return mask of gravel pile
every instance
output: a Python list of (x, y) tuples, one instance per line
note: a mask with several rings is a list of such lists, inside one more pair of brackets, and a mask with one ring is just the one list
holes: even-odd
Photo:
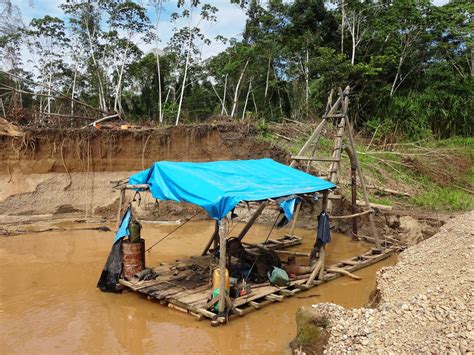
[(474, 210), (447, 222), (435, 236), (419, 244), (409, 248), (401, 254), (396, 266), (382, 269), (377, 276), (378, 286), (381, 296), (381, 301), (376, 309), (356, 309), (348, 310), (333, 304), (320, 304), (313, 306), (314, 310), (328, 317), (331, 324), (329, 328), (330, 335), (328, 344), (325, 349), (325, 353), (358, 352), (380, 352), (465, 353), (474, 351), (474, 229)]

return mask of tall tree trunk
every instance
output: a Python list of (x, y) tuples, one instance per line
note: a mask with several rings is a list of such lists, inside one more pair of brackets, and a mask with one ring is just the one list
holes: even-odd
[(159, 122), (161, 123), (163, 122), (162, 103), (162, 94), (161, 79), (160, 58), (159, 50), (157, 46), (156, 53), (157, 75), (158, 77), (158, 91), (159, 117)]
[(74, 99), (76, 83), (77, 75), (77, 64), (76, 67), (74, 74), (72, 86), (71, 95), (71, 104), (70, 108), (71, 116), (75, 115), (74, 114)]
[(225, 106), (226, 98), (227, 86), (228, 74), (226, 74), (225, 77), (224, 85), (223, 96), (221, 103), (221, 117), (224, 113), (224, 111), (227, 117), (228, 115), (228, 113)]
[(129, 47), (127, 43), (127, 46), (124, 53), (118, 77), (118, 80), (116, 88), (116, 93), (114, 103), (114, 110), (117, 112), (122, 111), (120, 110), (121, 104), (121, 90), (122, 82), (124, 67), (128, 52)]
[(399, 75), (400, 77), (401, 67), (403, 63), (403, 57), (401, 56), (400, 55), (399, 62), (397, 69), (396, 75), (392, 83), (390, 94), (390, 97), (393, 97), (393, 95), (396, 89), (396, 85), (398, 81)]
[(251, 95), (252, 93), (252, 98), (255, 110), (255, 113), (258, 114), (258, 110), (254, 94), (254, 90), (252, 87)]
[(158, 46), (159, 42), (159, 33), (158, 29), (160, 21), (161, 15), (162, 5), (162, 1), (160, 0), (155, 2), (155, 10), (157, 19), (156, 22), (156, 62), (157, 66), (158, 84), (158, 93), (159, 99), (158, 97), (159, 111), (159, 122), (161, 123), (163, 122), (162, 101), (162, 95), (161, 78), (160, 55)]
[(353, 65), (355, 64), (356, 48), (357, 44), (356, 41), (357, 41), (355, 33), (355, 24), (356, 20), (354, 17), (352, 27), (352, 49), (351, 64)]
[(51, 112), (51, 89), (52, 77), (52, 73), (49, 74), (48, 86), (48, 90), (47, 105), (47, 111), (49, 115)]
[(247, 67), (249, 62), (249, 59), (247, 59), (238, 81), (236, 87), (234, 95), (233, 103), (231, 113), (230, 117), (231, 116), (233, 119), (236, 110), (238, 99), (240, 86)]
[(177, 115), (175, 125), (178, 125), (180, 117), (184, 92), (187, 76), (190, 54), (191, 43), (191, 39), (190, 39), (186, 56), (185, 68), (180, 97), (179, 102)]
[(89, 27), (87, 25), (87, 34), (89, 46), (90, 52), (91, 50), (91, 56), (95, 69), (98, 81), (99, 87), (98, 86), (99, 101), (99, 105), (101, 110), (104, 111), (108, 111), (107, 109), (107, 105), (105, 99), (105, 92), (98, 63), (95, 56), (93, 47), (92, 42), (92, 38)]
[(471, 76), (473, 76), (474, 78), (474, 46), (472, 46), (471, 49)]
[(307, 47), (306, 51), (306, 55), (305, 74), (305, 98), (306, 114), (308, 117), (309, 109), (309, 51)]
[(267, 98), (269, 86), (269, 81), (271, 65), (272, 56), (270, 56), (268, 62), (267, 69), (266, 80), (264, 96), (265, 100)]
[(225, 111), (226, 115), (228, 115), (226, 110), (225, 109), (224, 103), (222, 98), (219, 95), (216, 89), (215, 90), (215, 86), (211, 83), (211, 86), (214, 92), (218, 98), (221, 104), (222, 109), (221, 110), (221, 114), (222, 116)]
[(341, 0), (341, 54), (345, 53), (344, 52), (344, 29), (345, 15), (344, 0)]
[(246, 112), (246, 110), (250, 93), (252, 89), (252, 78), (249, 83), (249, 87), (247, 92), (246, 97), (242, 114), (242, 116), (241, 120), (244, 120)]

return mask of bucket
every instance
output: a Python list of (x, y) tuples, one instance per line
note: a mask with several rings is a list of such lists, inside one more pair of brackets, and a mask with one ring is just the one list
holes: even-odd
[(122, 245), (122, 263), (123, 267), (122, 272), (123, 277), (127, 280), (130, 280), (137, 273), (145, 269), (145, 258), (144, 254), (145, 250), (145, 241), (141, 238), (139, 242), (132, 242), (123, 240)]

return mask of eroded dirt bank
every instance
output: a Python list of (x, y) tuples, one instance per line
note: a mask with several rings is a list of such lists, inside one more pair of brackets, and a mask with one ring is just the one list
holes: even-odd
[[(321, 304), (305, 308), (304, 312), (319, 322), (321, 334), (329, 334), (327, 343), (324, 347), (325, 353), (375, 353), (471, 353), (474, 348), (474, 270), (472, 266), (474, 255), (474, 211), (465, 214), (452, 219), (442, 227), (438, 233), (429, 239), (409, 248), (400, 254), (399, 261), (396, 266), (385, 268), (378, 272), (377, 279), (378, 305), (375, 309), (365, 308), (348, 310), (334, 304)], [(315, 348), (314, 342), (301, 349), (308, 354), (321, 349)], [(322, 318), (328, 322), (321, 322)]]
[[(0, 136), (0, 216), (24, 216), (55, 215), (75, 213), (87, 217), (113, 217), (118, 193), (114, 192), (110, 182), (126, 178), (133, 173), (149, 166), (152, 162), (160, 160), (189, 161), (200, 161), (270, 157), (286, 164), (289, 154), (256, 138), (257, 132), (253, 126), (222, 123), (194, 125), (135, 131), (105, 130), (27, 130), (25, 137), (20, 138)], [(143, 206), (150, 201), (144, 201)]]

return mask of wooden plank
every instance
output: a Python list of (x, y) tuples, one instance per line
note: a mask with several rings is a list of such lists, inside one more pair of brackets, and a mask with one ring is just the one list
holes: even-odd
[(344, 260), (340, 262), (341, 264), (352, 265), (352, 266), (355, 265), (359, 264), (361, 262), (357, 261), (348, 260)]
[(268, 241), (269, 242), (279, 244), (279, 245), (284, 244), (284, 242), (274, 239), (269, 238)]
[(276, 292), (280, 289), (279, 288), (272, 286), (265, 286), (267, 287), (256, 288), (258, 289), (253, 289), (251, 294), (240, 297), (235, 299), (234, 302), (234, 307), (238, 307), (249, 302), (249, 301), (253, 301), (259, 299), (259, 298), (263, 298), (268, 295)]
[[(163, 280), (154, 280), (138, 282), (131, 282), (124, 280), (120, 280), (120, 283), (130, 289), (147, 294), (152, 294), (156, 293), (158, 297), (162, 297), (167, 294), (166, 298), (160, 301), (166, 304), (171, 304), (170, 308), (174, 308), (180, 311), (189, 313), (199, 319), (206, 318), (213, 320), (217, 320), (217, 315), (206, 309), (211, 288), (208, 284), (192, 289), (184, 289), (178, 284), (179, 280), (174, 280), (168, 277)], [(326, 272), (322, 280), (314, 280), (309, 285), (305, 286), (308, 280), (309, 275), (299, 275), (297, 279), (293, 279), (288, 287), (279, 288), (266, 283), (253, 286), (251, 294), (235, 299), (231, 311), (235, 316), (242, 316), (256, 310), (260, 309), (264, 306), (274, 302), (280, 302), (304, 289), (309, 289), (317, 286), (321, 284), (335, 279), (342, 276), (339, 272)], [(365, 253), (347, 260), (341, 261), (327, 268), (329, 269), (337, 267), (351, 273), (375, 263), (388, 257), (396, 252), (396, 248), (389, 248), (380, 252), (371, 250)]]
[(265, 296), (266, 299), (281, 302), (283, 301), (285, 297), (282, 295), (272, 294), (268, 294), (270, 295)]
[(248, 301), (248, 304), (256, 309), (260, 309), (262, 307), (260, 303), (254, 301), (250, 301), (249, 303)]
[(201, 314), (207, 318), (213, 320), (217, 319), (217, 315), (209, 311), (202, 308), (193, 307), (193, 306), (186, 304), (180, 302), (176, 300), (170, 300), (169, 304), (170, 303), (177, 306), (191, 311), (198, 314)]

